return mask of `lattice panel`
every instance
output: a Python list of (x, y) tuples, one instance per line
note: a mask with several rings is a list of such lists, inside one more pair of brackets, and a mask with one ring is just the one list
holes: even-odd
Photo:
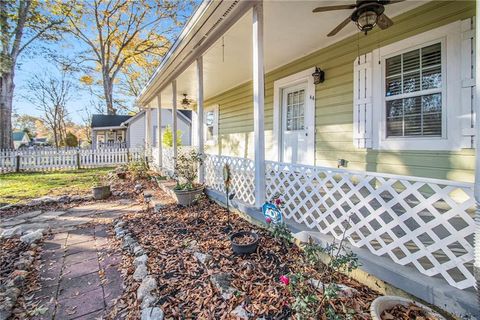
[(250, 159), (230, 157), (210, 155), (206, 155), (205, 164), (205, 173), (206, 185), (210, 188), (223, 193), (225, 192), (223, 178), (223, 166), (229, 163), (232, 177), (231, 180), (231, 186), (232, 190), (235, 194), (235, 198), (247, 204), (255, 204), (254, 189), (254, 162)]
[(474, 255), (473, 251), (475, 223), (473, 218), (474, 212), (473, 184), (442, 180), (353, 171), (328, 168), (267, 162), (266, 169), (266, 186), (268, 198), (277, 192), (282, 194), (286, 202), (285, 211), (286, 217), (340, 239), (344, 232), (353, 246), (365, 247), (378, 256), (387, 256), (400, 265), (413, 266), (428, 276), (443, 277), (450, 285), (462, 289), (474, 286), (473, 265)]
[[(163, 167), (169, 174), (173, 174), (174, 172), (174, 155), (173, 148), (163, 147), (162, 150), (162, 163)], [(177, 148), (177, 155), (187, 154), (188, 153), (192, 150), (194, 150), (197, 148), (193, 146), (181, 146)]]

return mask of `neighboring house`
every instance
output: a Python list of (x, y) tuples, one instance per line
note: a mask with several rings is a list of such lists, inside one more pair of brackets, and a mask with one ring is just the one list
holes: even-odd
[[(230, 163), (234, 172), (236, 199), (253, 210), (276, 192), (280, 192), (286, 201), (285, 215), (308, 230), (340, 239), (345, 227), (349, 241), (366, 252), (362, 262), (375, 276), (424, 300), (458, 314), (468, 312), (479, 316), (473, 288), (475, 282), (473, 249), (474, 217), (473, 182), (480, 188), (480, 181), (475, 181), (476, 136), (475, 117), (475, 86), (480, 80), (475, 78), (475, 26), (479, 24), (474, 1), (404, 1), (385, 6), (385, 12), (395, 23), (386, 29), (389, 20), (384, 19), (366, 35), (347, 19), (354, 9), (312, 13), (317, 6), (339, 5), (337, 1), (203, 1), (136, 101), (146, 109), (178, 107), (184, 93), (193, 99), (196, 111), (203, 113), (203, 123), (199, 126), (197, 112), (193, 116), (195, 130), (195, 145), (204, 146), (207, 156), (204, 180), (211, 195), (223, 190), (221, 174), (223, 163)], [(341, 23), (346, 26), (333, 37), (326, 35)], [(316, 84), (313, 74), (320, 75), (318, 68), (324, 71), (324, 81)]]
[[(145, 127), (145, 111), (142, 111), (133, 116), (119, 115), (106, 115), (96, 114), (92, 116), (92, 148), (111, 147), (143, 147), (145, 143), (146, 128)], [(177, 110), (179, 122), (177, 127), (181, 134), (182, 145), (191, 145), (191, 112), (186, 110)], [(172, 112), (168, 109), (162, 109), (162, 132), (167, 126), (171, 127), (172, 119)], [(154, 119), (152, 123), (151, 131), (156, 141), (157, 128), (156, 115), (156, 109), (153, 112)]]
[(14, 146), (14, 149), (17, 149), (21, 147), (28, 147), (30, 144), (31, 140), (26, 132), (22, 131), (16, 131), (12, 133), (12, 138)]
[(112, 148), (122, 148), (127, 146), (127, 128), (121, 124), (131, 118), (133, 116), (125, 115), (112, 115), (94, 114), (91, 121), (92, 135), (92, 148), (103, 148), (107, 147)]
[(32, 139), (31, 145), (34, 146), (44, 146), (48, 145), (48, 143), (47, 138), (36, 138), (36, 137)]

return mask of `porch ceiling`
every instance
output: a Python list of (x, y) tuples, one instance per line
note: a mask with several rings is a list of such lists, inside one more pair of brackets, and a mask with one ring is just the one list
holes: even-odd
[[(345, 0), (339, 1), (264, 1), (264, 43), (266, 72), (273, 70), (322, 48), (326, 47), (358, 32), (358, 31), (352, 22), (335, 36), (330, 38), (325, 35), (347, 17), (352, 12), (348, 10), (342, 10), (323, 13), (312, 13), (312, 9), (321, 5), (326, 6), (330, 5), (345, 4)], [(204, 62), (204, 87), (206, 99), (251, 80), (252, 76), (252, 15), (250, 9), (219, 39), (209, 48), (203, 56)], [(196, 79), (195, 64), (191, 64), (177, 79), (177, 106), (181, 108), (180, 103), (183, 93), (187, 94), (190, 99), (196, 100)], [(421, 1), (407, 1), (386, 6), (387, 16), (394, 17), (430, 1), (423, 0)], [(162, 101), (162, 107), (171, 109), (172, 101), (171, 87), (167, 86), (161, 93)], [(351, 0), (352, 4), (356, 0)]]

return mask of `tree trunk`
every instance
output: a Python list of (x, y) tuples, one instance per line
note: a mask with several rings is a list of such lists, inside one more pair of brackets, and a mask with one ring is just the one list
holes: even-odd
[(103, 78), (103, 85), (106, 104), (107, 112), (107, 114), (112, 115), (116, 114), (116, 110), (113, 105), (113, 79), (111, 79), (108, 75), (104, 75)]
[(12, 109), (13, 97), (14, 85), (13, 81), (14, 75), (13, 71), (8, 73), (2, 73), (0, 76), (0, 149), (13, 149), (12, 132)]

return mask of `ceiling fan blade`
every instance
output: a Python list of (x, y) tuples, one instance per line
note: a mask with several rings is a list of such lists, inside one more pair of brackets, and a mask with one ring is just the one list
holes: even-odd
[(386, 29), (392, 26), (394, 23), (389, 17), (384, 14), (382, 14), (378, 17), (377, 24), (381, 29)]
[(382, 3), (384, 5), (386, 5), (398, 3), (406, 1), (407, 0), (386, 0), (379, 2)]
[(312, 10), (312, 12), (316, 13), (318, 12), (322, 12), (338, 10), (344, 10), (356, 8), (356, 4), (352, 4), (350, 5), (340, 5), (324, 7), (318, 7)]
[(339, 31), (345, 27), (351, 20), (351, 17), (349, 16), (327, 35), (329, 37), (336, 35)]

